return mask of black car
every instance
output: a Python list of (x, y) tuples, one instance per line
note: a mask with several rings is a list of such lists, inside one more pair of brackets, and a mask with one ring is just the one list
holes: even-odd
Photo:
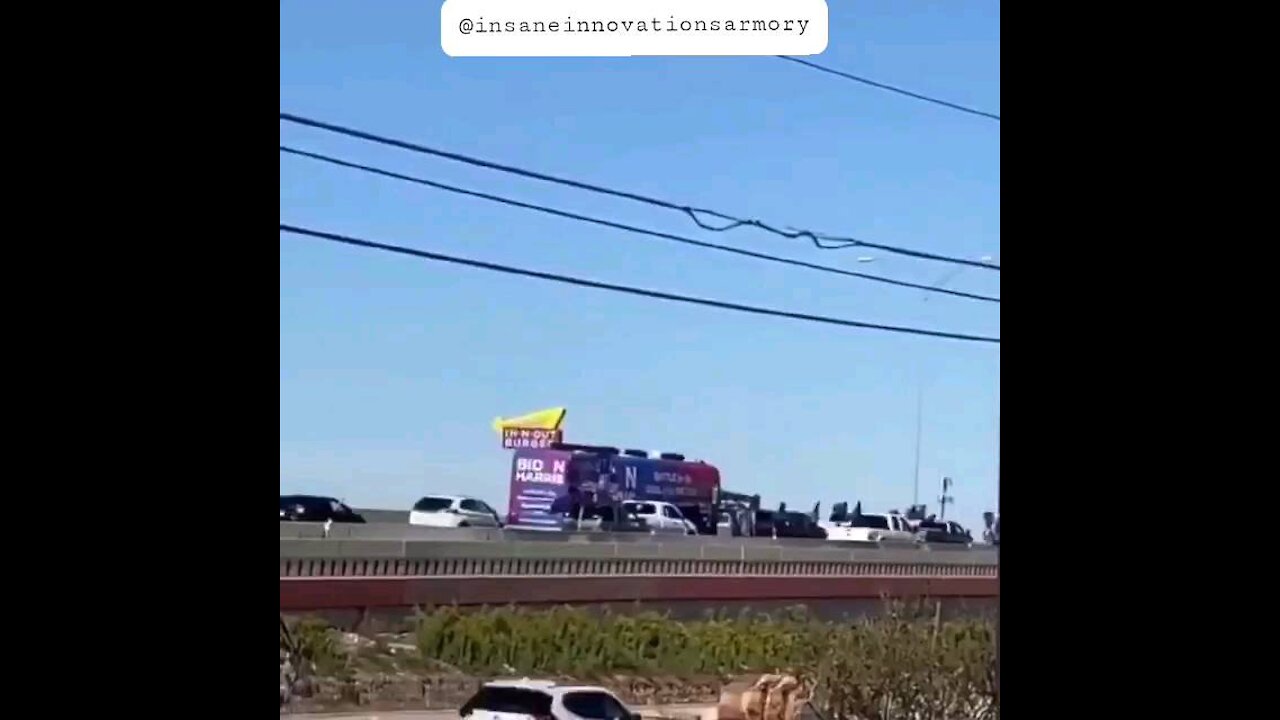
[(755, 510), (753, 520), (750, 530), (752, 535), (758, 537), (773, 537), (775, 530), (775, 518), (776, 512), (771, 510)]
[(761, 537), (827, 539), (827, 532), (821, 527), (808, 515), (804, 513), (781, 510), (757, 510), (755, 513), (754, 536)]
[(776, 529), (778, 537), (792, 538), (827, 539), (827, 532), (815, 522), (810, 515), (799, 512), (780, 511), (774, 514), (773, 522)]
[(333, 498), (320, 496), (298, 495), (280, 496), (280, 522), (324, 522), (330, 520), (335, 523), (366, 523), (365, 519), (343, 503)]

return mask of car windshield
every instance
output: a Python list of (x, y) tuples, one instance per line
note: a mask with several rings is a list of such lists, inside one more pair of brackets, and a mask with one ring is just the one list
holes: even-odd
[(452, 500), (447, 498), (431, 497), (424, 497), (414, 505), (413, 510), (420, 512), (440, 512), (452, 506)]

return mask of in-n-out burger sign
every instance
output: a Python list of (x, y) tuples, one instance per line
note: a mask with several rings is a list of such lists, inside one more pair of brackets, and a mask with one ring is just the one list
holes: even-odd
[(558, 443), (562, 441), (562, 431), (558, 429), (553, 430), (522, 428), (502, 428), (502, 444), (505, 449), (513, 449), (526, 448), (543, 449), (550, 448), (553, 443)]

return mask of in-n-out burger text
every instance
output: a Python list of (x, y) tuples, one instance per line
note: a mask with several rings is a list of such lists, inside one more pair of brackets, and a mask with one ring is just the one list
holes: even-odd
[(520, 458), (516, 460), (515, 476), (518, 481), (523, 482), (563, 485), (565, 481), (566, 462), (562, 460), (552, 460), (550, 471), (547, 470), (545, 461), (538, 458)]
[(502, 441), (504, 449), (530, 448), (544, 449), (562, 440), (562, 431), (524, 428), (503, 428), (502, 435)]

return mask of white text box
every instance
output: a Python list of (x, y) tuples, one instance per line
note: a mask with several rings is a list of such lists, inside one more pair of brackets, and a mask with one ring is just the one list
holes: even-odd
[(441, 10), (441, 49), (453, 57), (552, 57), (816, 55), (824, 51), (828, 42), (828, 10), (825, 0), (445, 0)]

